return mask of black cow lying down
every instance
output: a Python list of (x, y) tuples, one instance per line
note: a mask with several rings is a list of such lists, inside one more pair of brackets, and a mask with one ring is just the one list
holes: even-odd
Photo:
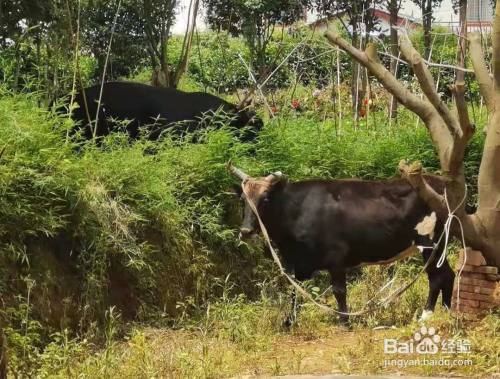
[[(329, 270), (333, 291), (340, 312), (347, 312), (346, 295), (346, 273), (349, 269), (365, 265), (389, 263), (413, 252), (419, 247), (426, 261), (431, 257), (434, 242), (438, 240), (444, 225), (404, 178), (384, 181), (346, 180), (310, 180), (290, 183), (278, 173), (254, 180), (230, 164), (229, 170), (244, 183), (245, 191), (253, 201), (272, 241), (279, 250), (286, 267), (293, 270), (297, 280), (309, 279), (316, 270)], [(448, 309), (451, 305), (454, 274), (447, 261), (439, 269), (433, 261), (426, 269), (429, 281), (429, 292), (423, 318), (428, 317), (434, 309), (440, 292), (443, 303)], [(258, 222), (246, 200), (244, 218), (240, 231), (240, 237), (248, 237), (258, 231)], [(439, 193), (443, 193), (444, 185), (438, 177), (426, 175), (426, 180)], [(434, 257), (435, 261), (441, 254), (443, 246), (439, 246)], [(348, 317), (341, 314), (340, 321), (347, 324)]]
[[(246, 141), (253, 139), (262, 126), (262, 121), (250, 110), (239, 110), (236, 106), (208, 93), (200, 92), (190, 93), (171, 88), (159, 88), (143, 84), (126, 82), (109, 82), (104, 84), (96, 132), (97, 137), (104, 136), (115, 130), (123, 129), (124, 120), (129, 120), (125, 124), (125, 129), (132, 139), (139, 138), (141, 125), (146, 128), (146, 136), (152, 140), (158, 139), (165, 130), (173, 128), (180, 134), (197, 130), (201, 125), (200, 120), (217, 112), (225, 113), (232, 120), (230, 125), (238, 129), (248, 125), (249, 129), (241, 138)], [(73, 111), (72, 117), (75, 121), (79, 121), (83, 130), (83, 136), (88, 139), (92, 138), (92, 131), (89, 120), (94, 124), (100, 92), (100, 85), (95, 85), (77, 93), (75, 98), (78, 108)]]

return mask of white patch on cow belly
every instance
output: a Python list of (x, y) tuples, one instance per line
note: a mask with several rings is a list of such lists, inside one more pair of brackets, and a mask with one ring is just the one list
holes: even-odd
[(433, 212), (429, 215), (424, 217), (421, 222), (420, 222), (416, 225), (415, 229), (419, 235), (423, 236), (427, 236), (428, 235), (430, 239), (433, 239), (437, 220), (437, 217), (435, 212)]
[(406, 249), (398, 254), (386, 260), (379, 261), (373, 262), (365, 262), (361, 263), (358, 267), (361, 267), (371, 265), (386, 265), (391, 263), (397, 260), (403, 259), (419, 252), (418, 246), (412, 245)]

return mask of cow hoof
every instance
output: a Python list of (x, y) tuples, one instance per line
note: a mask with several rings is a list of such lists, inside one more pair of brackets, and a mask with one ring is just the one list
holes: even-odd
[(286, 331), (289, 331), (291, 328), (296, 322), (296, 321), (289, 317), (282, 322), (282, 329)]
[(350, 323), (348, 318), (341, 318), (343, 317), (339, 318), (339, 327), (345, 330), (352, 330), (352, 327)]
[(421, 317), (419, 318), (419, 322), (424, 322), (428, 320), (432, 316), (434, 312), (430, 310), (424, 310), (422, 313)]

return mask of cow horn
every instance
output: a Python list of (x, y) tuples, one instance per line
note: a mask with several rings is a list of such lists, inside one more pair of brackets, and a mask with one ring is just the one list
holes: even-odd
[(249, 176), (239, 169), (234, 166), (230, 160), (227, 164), (227, 167), (228, 171), (236, 177), (243, 181), (247, 180), (249, 177)]
[(284, 179), (284, 176), (282, 172), (281, 171), (277, 171), (277, 172), (272, 173), (265, 178), (265, 180), (273, 184), (278, 182)]

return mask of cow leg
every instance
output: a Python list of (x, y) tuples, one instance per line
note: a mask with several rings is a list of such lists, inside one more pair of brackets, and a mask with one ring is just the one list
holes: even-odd
[[(336, 299), (338, 307), (339, 312), (347, 313), (347, 307), (346, 298), (347, 294), (346, 285), (346, 274), (344, 270), (332, 269), (330, 271), (332, 287), (332, 291)], [(344, 314), (339, 314), (339, 320), (342, 325), (348, 325), (349, 320), (348, 315)]]
[[(433, 313), (439, 294), (442, 293), (442, 302), (445, 307), (451, 308), (451, 302), (454, 279), (455, 275), (447, 260), (444, 261), (442, 266), (438, 268), (436, 265), (441, 255), (445, 245), (442, 243), (437, 250), (433, 260), (426, 269), (429, 282), (429, 292), (427, 302), (422, 315), (421, 320), (425, 320), (427, 318)], [(423, 250), (424, 262), (428, 261), (432, 253), (432, 248), (427, 248)]]
[(297, 292), (295, 288), (293, 288), (291, 294), (292, 303), (291, 304), (291, 311), (289, 315), (286, 318), (283, 323), (283, 328), (288, 329), (297, 322), (298, 314), (300, 309), (300, 305), (298, 303), (298, 299)]
[(444, 261), (442, 268), (442, 272), (441, 276), (443, 277), (441, 286), (442, 296), (442, 303), (446, 308), (451, 309), (452, 296), (455, 276), (454, 272), (451, 268), (447, 260)]

